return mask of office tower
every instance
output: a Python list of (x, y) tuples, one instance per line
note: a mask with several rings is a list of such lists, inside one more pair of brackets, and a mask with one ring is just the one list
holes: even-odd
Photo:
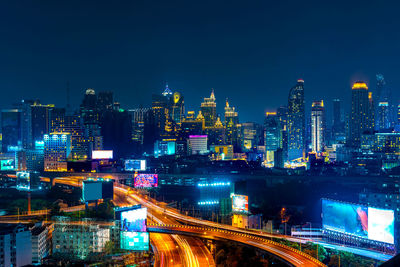
[[(381, 74), (376, 74), (376, 90), (375, 101), (376, 105), (374, 115), (375, 113), (375, 129), (379, 131), (387, 129), (395, 126), (396, 122), (396, 113), (394, 104), (392, 100), (392, 92), (390, 88), (386, 84), (385, 77)], [(382, 121), (382, 116), (380, 116), (383, 108), (380, 105), (380, 103), (387, 103), (387, 107), (383, 109), (387, 109), (388, 117), (386, 121)]]
[(158, 133), (157, 135), (160, 136), (164, 134), (165, 132), (167, 119), (169, 115), (169, 111), (170, 97), (172, 96), (172, 92), (169, 88), (167, 83), (165, 90), (162, 94), (153, 94), (152, 97), (152, 107), (155, 123)]
[(110, 110), (114, 109), (113, 108), (114, 101), (113, 96), (113, 92), (109, 91), (101, 91), (103, 92), (99, 92), (97, 99), (97, 109), (101, 111)]
[(114, 150), (114, 154), (115, 158), (126, 157), (131, 156), (133, 147), (132, 136), (132, 120), (130, 115), (127, 111), (119, 110), (108, 110), (102, 114), (101, 129), (101, 136), (103, 136), (103, 148), (107, 150)]
[(51, 119), (50, 117), (51, 111), (54, 107), (55, 106), (51, 104), (45, 105), (41, 104), (37, 99), (31, 106), (31, 118), (32, 140), (32, 147), (34, 146), (36, 141), (42, 141), (43, 139), (44, 134), (48, 134), (50, 131), (50, 125)]
[(376, 115), (377, 115), (376, 121), (377, 127), (375, 128), (379, 131), (383, 131), (389, 129), (391, 124), (390, 123), (390, 116), (389, 103), (387, 102), (379, 102), (378, 104), (377, 111)]
[(198, 115), (195, 117), (194, 113), (188, 113), (187, 117), (183, 119), (183, 121), (181, 125), (181, 131), (180, 131), (182, 140), (183, 139), (187, 139), (190, 135), (202, 135), (204, 130), (204, 125), (205, 123), (204, 118), (201, 113), (201, 111), (199, 111)]
[(324, 104), (323, 100), (319, 100), (321, 101), (315, 101), (312, 103), (311, 116), (311, 138), (312, 152), (319, 153), (323, 151), (325, 142), (325, 117)]
[(348, 146), (355, 148), (360, 148), (361, 144), (361, 135), (366, 131), (372, 132), (373, 122), (373, 113), (371, 105), (372, 104), (366, 83), (362, 81), (358, 81), (353, 84), (352, 89), (351, 113), (349, 120), (349, 129), (348, 133), (349, 135), (347, 141)]
[(216, 106), (214, 91), (213, 88), (211, 94), (209, 98), (204, 98), (204, 100), (201, 104), (201, 112), (205, 120), (205, 127), (212, 127), (214, 126), (217, 119)]
[(178, 92), (174, 92), (170, 101), (172, 102), (170, 105), (170, 111), (169, 113), (172, 119), (176, 124), (180, 125), (184, 116), (185, 112), (184, 105), (184, 98), (182, 94)]
[(81, 118), (79, 114), (66, 114), (65, 108), (53, 108), (50, 115), (51, 119), (50, 132), (53, 133), (69, 133), (71, 136), (72, 149), (71, 152), (71, 159), (78, 160), (82, 160), (88, 158), (90, 154), (89, 150), (90, 146), (88, 139), (84, 136), (85, 130), (81, 122)]
[(267, 163), (273, 163), (274, 161), (274, 155), (276, 151), (280, 148), (281, 148), (282, 143), (281, 138), (281, 133), (282, 133), (280, 124), (279, 119), (276, 112), (268, 112), (267, 111), (266, 116), (264, 123), (264, 142), (266, 154), (266, 159)]
[(0, 266), (14, 266), (18, 267), (23, 266), (30, 266), (32, 263), (32, 252), (31, 233), (28, 227), (24, 225), (20, 224), (0, 224)]
[(281, 134), (281, 138), (280, 142), (281, 142), (280, 146), (282, 149), (281, 154), (283, 155), (284, 159), (285, 162), (287, 158), (288, 146), (288, 132), (287, 128), (288, 112), (287, 106), (280, 106), (277, 110), (277, 116), (279, 123)]
[[(85, 94), (82, 102), (80, 106), (80, 114), (83, 121), (84, 125), (97, 123), (97, 125), (99, 121), (98, 106), (97, 104), (98, 100), (94, 89), (90, 88), (85, 91)], [(105, 106), (104, 105), (103, 102), (101, 105)]]
[(305, 152), (305, 111), (304, 88), (304, 80), (299, 79), (294, 87), (292, 87), (289, 94), (288, 103), (288, 159), (291, 160), (302, 158)]
[(71, 133), (51, 133), (48, 135), (44, 135), (44, 171), (58, 171), (63, 172), (67, 171), (67, 160), (70, 156), (72, 148), (71, 137)]
[(208, 147), (208, 136), (206, 135), (190, 135), (187, 141), (188, 155), (205, 154), (208, 152), (207, 145)]
[(3, 109), (1, 113), (1, 117), (2, 139), (2, 152), (8, 152), (8, 147), (15, 147), (22, 146), (22, 111), (19, 109)]
[(333, 121), (332, 125), (336, 128), (340, 126), (342, 123), (343, 122), (342, 117), (341, 104), (341, 100), (336, 98), (337, 99), (333, 99)]
[(224, 126), (221, 121), (220, 117), (217, 117), (217, 119), (213, 127), (206, 127), (205, 130), (206, 135), (207, 133), (208, 139), (208, 143), (211, 145), (222, 145), (227, 143), (226, 140), (226, 130)]
[(260, 124), (253, 122), (247, 122), (245, 123), (241, 123), (240, 126), (240, 131), (241, 133), (239, 139), (240, 137), (241, 143), (241, 149), (244, 151), (248, 152), (256, 150), (258, 145), (262, 145), (264, 144), (260, 144), (260, 139), (263, 134), (263, 128)]
[(239, 141), (238, 140), (238, 126), (239, 122), (238, 113), (239, 112), (235, 111), (235, 107), (229, 105), (228, 99), (226, 100), (225, 113), (225, 124), (226, 144), (229, 144), (234, 146), (234, 150), (236, 151), (237, 150)]

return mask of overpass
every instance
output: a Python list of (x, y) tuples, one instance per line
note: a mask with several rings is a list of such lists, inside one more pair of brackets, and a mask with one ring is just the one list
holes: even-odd
[[(138, 203), (148, 208), (151, 214), (173, 219), (182, 223), (197, 225), (195, 226), (152, 224), (149, 225), (149, 231), (155, 233), (161, 233), (191, 236), (204, 238), (206, 239), (232, 241), (247, 245), (264, 251), (275, 256), (293, 266), (326, 266), (318, 260), (300, 251), (267, 239), (270, 238), (277, 238), (288, 239), (288, 237), (260, 233), (249, 230), (242, 229), (226, 225), (203, 220), (180, 214), (177, 210), (171, 208), (167, 208), (164, 204), (153, 200), (147, 197), (142, 197), (135, 189), (122, 184), (114, 183), (114, 194), (119, 197), (125, 199), (126, 204), (131, 204)], [(84, 177), (73, 175), (66, 177), (55, 177), (52, 182), (81, 188)], [(50, 182), (50, 179), (42, 178), (42, 181)], [(111, 179), (114, 177), (106, 177)]]
[(205, 239), (229, 241), (233, 241), (248, 246), (257, 248), (275, 256), (292, 266), (325, 266), (324, 264), (307, 254), (290, 247), (281, 244), (264, 238), (248, 234), (233, 232), (226, 230), (205, 227), (178, 225), (148, 224), (148, 232), (163, 233), (194, 236)]

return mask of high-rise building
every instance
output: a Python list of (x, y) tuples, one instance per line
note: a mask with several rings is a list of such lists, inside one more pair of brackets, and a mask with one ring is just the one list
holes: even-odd
[(20, 224), (0, 224), (0, 266), (13, 266), (18, 267), (32, 265), (32, 252), (31, 233), (27, 227)]
[(54, 225), (53, 238), (53, 253), (59, 253), (63, 255), (73, 255), (79, 259), (84, 259), (91, 253), (102, 252), (106, 244), (111, 238), (111, 229), (103, 227), (97, 224), (94, 224), (89, 221), (82, 221), (82, 223), (71, 223), (69, 219), (61, 216)]
[(205, 120), (205, 127), (212, 127), (214, 126), (217, 119), (216, 107), (216, 103), (215, 101), (216, 99), (214, 93), (214, 91), (213, 88), (211, 94), (209, 98), (204, 98), (204, 100), (201, 104), (201, 112)]
[(44, 135), (44, 171), (60, 171), (62, 172), (67, 171), (67, 160), (71, 153), (72, 144), (71, 143), (71, 133), (51, 133), (48, 135)]
[(276, 151), (280, 148), (282, 144), (281, 139), (281, 133), (282, 133), (280, 124), (279, 119), (276, 112), (267, 112), (264, 124), (264, 140), (266, 155), (266, 159), (267, 163), (273, 163), (274, 161), (274, 155)]
[(208, 151), (208, 136), (206, 135), (190, 135), (187, 141), (188, 142), (187, 146), (188, 152), (189, 155), (204, 154), (206, 154)]
[(353, 84), (352, 89), (352, 93), (351, 112), (349, 120), (349, 128), (347, 142), (348, 146), (355, 148), (360, 148), (361, 144), (361, 135), (365, 132), (372, 132), (373, 128), (373, 110), (371, 104), (372, 104), (370, 95), (368, 91), (368, 88), (366, 83), (362, 81), (358, 81)]
[(319, 153), (323, 151), (325, 142), (325, 128), (326, 130), (325, 121), (325, 117), (324, 104), (323, 100), (319, 100), (321, 101), (315, 101), (312, 103), (311, 114), (311, 138), (312, 152)]
[(303, 157), (305, 152), (305, 140), (306, 142), (305, 133), (305, 110), (304, 87), (304, 80), (299, 79), (294, 87), (292, 87), (289, 94), (288, 103), (288, 159), (291, 160), (297, 159)]
[(281, 142), (280, 146), (282, 149), (281, 154), (283, 157), (285, 162), (287, 158), (288, 144), (288, 132), (287, 128), (288, 116), (288, 111), (287, 106), (280, 106), (277, 110), (277, 117), (278, 119), (281, 132)]
[(81, 118), (79, 114), (66, 114), (65, 108), (54, 108), (51, 112), (51, 118), (50, 133), (69, 133), (71, 136), (72, 147), (71, 154), (71, 158), (75, 160), (83, 160), (89, 158), (90, 153), (89, 148), (90, 148), (90, 144), (89, 140), (85, 136), (85, 130), (81, 122)]
[(113, 108), (114, 103), (113, 92), (109, 91), (102, 91), (101, 93), (100, 91), (97, 97), (97, 108), (99, 111), (112, 110)]
[(174, 92), (171, 99), (172, 102), (170, 106), (170, 111), (169, 113), (172, 119), (176, 124), (180, 125), (184, 116), (185, 112), (184, 105), (184, 98), (182, 94), (178, 92)]
[(389, 103), (387, 102), (379, 102), (378, 105), (376, 115), (377, 116), (376, 121), (376, 129), (379, 131), (383, 131), (389, 129), (391, 125), (390, 120), (390, 112)]
[[(381, 74), (376, 74), (376, 87), (375, 104), (376, 104), (374, 112), (375, 116), (375, 129), (379, 131), (385, 130), (396, 126), (396, 112), (394, 103), (392, 97), (392, 92), (389, 86), (387, 86), (384, 76)], [(384, 121), (382, 121), (382, 109), (388, 110), (384, 113), (387, 113), (387, 119)], [(386, 105), (384, 109), (379, 103), (387, 103), (387, 107)]]
[(51, 111), (54, 107), (54, 105), (50, 104), (46, 105), (40, 104), (40, 102), (39, 101), (35, 101), (31, 106), (31, 121), (32, 127), (31, 125), (32, 133), (32, 146), (34, 146), (35, 142), (38, 141), (43, 141), (43, 138), (44, 134), (48, 134), (50, 132), (51, 116)]
[(22, 146), (22, 111), (19, 109), (3, 109), (1, 113), (1, 117), (2, 139), (2, 152), (8, 152), (8, 148), (11, 146), (17, 147), (18, 146)]
[(225, 137), (226, 144), (229, 144), (234, 146), (234, 150), (236, 150), (236, 152), (239, 145), (239, 137), (238, 128), (239, 120), (238, 113), (239, 112), (235, 111), (235, 107), (229, 105), (228, 99), (226, 100), (225, 113), (225, 129), (226, 139)]

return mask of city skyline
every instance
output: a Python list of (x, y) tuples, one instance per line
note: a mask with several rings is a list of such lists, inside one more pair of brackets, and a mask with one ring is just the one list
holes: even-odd
[[(375, 86), (375, 74), (382, 73), (395, 94), (393, 98), (398, 102), (399, 96), (395, 89), (400, 83), (397, 73), (396, 57), (399, 40), (393, 35), (396, 16), (389, 10), (378, 4), (362, 3), (348, 3), (345, 9), (340, 9), (340, 2), (336, 6), (325, 6), (317, 2), (302, 4), (294, 2), (287, 5), (258, 3), (243, 8), (234, 2), (230, 5), (204, 3), (191, 7), (183, 3), (159, 3), (152, 6), (147, 4), (129, 3), (108, 6), (105, 2), (97, 1), (96, 9), (89, 3), (52, 4), (44, 5), (33, 2), (21, 11), (16, 3), (4, 3), (3, 26), (1, 85), (11, 102), (37, 97), (44, 103), (53, 103), (60, 107), (66, 104), (66, 82), (70, 81), (71, 95), (81, 95), (86, 88), (114, 91), (118, 99), (124, 99), (124, 105), (133, 107), (146, 104), (152, 93), (162, 89), (166, 80), (175, 89), (184, 93), (187, 106), (194, 110), (198, 105), (198, 100), (208, 96), (210, 88), (214, 88), (221, 107), (227, 97), (237, 108), (243, 121), (251, 121), (257, 116), (286, 102), (287, 91), (298, 78), (305, 79), (305, 101), (312, 103), (313, 97), (325, 100), (329, 117), (331, 99), (352, 94), (348, 91), (355, 80), (364, 80), (372, 90)], [(366, 16), (377, 18), (373, 22), (358, 19), (359, 11)], [(76, 107), (80, 101), (71, 97), (72, 104)], [(340, 20), (334, 23), (336, 14), (340, 14)], [(27, 45), (30, 49), (22, 49), (19, 44)], [(1, 100), (0, 104), (3, 108), (8, 102)], [(391, 42), (380, 42), (389, 38)], [(281, 17), (277, 14), (288, 14)]]

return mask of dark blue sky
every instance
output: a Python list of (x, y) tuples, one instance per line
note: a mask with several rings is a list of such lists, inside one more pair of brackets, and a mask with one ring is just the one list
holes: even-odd
[(72, 104), (78, 105), (86, 88), (91, 87), (97, 90), (113, 90), (117, 99), (125, 108), (150, 105), (152, 92), (162, 91), (164, 82), (168, 80), (170, 87), (183, 93), (188, 108), (197, 110), (203, 97), (209, 96), (212, 86), (215, 90), (220, 113), (227, 97), (238, 110), (241, 121), (262, 121), (264, 111), (286, 103), (289, 90), (296, 82), (297, 78), (303, 78), (305, 82), (307, 106), (314, 99), (321, 98), (329, 102), (334, 96), (349, 100), (351, 82), (360, 79), (365, 79), (371, 89), (375, 89), (375, 73), (381, 72), (394, 92), (396, 103), (400, 100), (398, 90), (400, 83), (400, 23), (398, 13), (400, 4), (387, 1), (195, 1), (131, 1), (9, 1), (0, 3), (0, 88), (3, 93), (0, 102), (0, 107), (4, 108), (23, 98), (39, 98), (45, 103), (65, 104), (66, 81), (70, 81)]

